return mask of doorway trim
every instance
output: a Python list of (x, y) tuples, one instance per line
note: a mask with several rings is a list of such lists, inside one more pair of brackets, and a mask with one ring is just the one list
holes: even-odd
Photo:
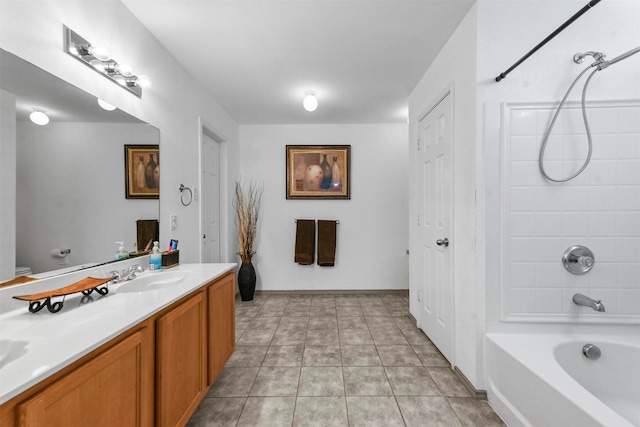
[[(220, 256), (220, 262), (229, 262), (229, 215), (228, 202), (229, 198), (228, 183), (228, 140), (222, 133), (200, 116), (198, 118), (198, 141), (199, 159), (198, 170), (198, 186), (202, 190), (202, 170), (204, 134), (214, 140), (219, 144), (220, 152)], [(202, 221), (203, 219), (203, 206), (200, 202), (199, 213), (198, 237), (199, 245), (199, 260), (203, 263), (203, 251), (201, 242), (203, 233)]]

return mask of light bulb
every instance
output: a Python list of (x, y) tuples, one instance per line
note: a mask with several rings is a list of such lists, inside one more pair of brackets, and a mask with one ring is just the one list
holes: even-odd
[(30, 118), (33, 123), (43, 126), (49, 123), (49, 117), (43, 112), (38, 110), (35, 110), (30, 114)]
[(126, 87), (127, 85), (127, 78), (119, 74), (115, 74), (117, 75), (113, 75), (111, 78), (119, 84)]
[(149, 77), (145, 75), (141, 75), (137, 77), (136, 82), (136, 83), (139, 87), (147, 89), (151, 88), (151, 83), (152, 83)]
[(115, 67), (116, 71), (117, 71), (121, 74), (126, 77), (130, 77), (134, 75), (134, 69), (132, 65), (131, 64), (123, 63), (118, 63)]
[(102, 61), (109, 61), (111, 58), (111, 53), (109, 48), (104, 45), (94, 44), (89, 46), (88, 50), (91, 55), (98, 59)]
[(101, 61), (97, 59), (96, 59), (89, 61), (89, 64), (95, 68), (97, 70), (101, 72), (104, 72), (105, 70), (105, 64)]
[(316, 110), (318, 106), (318, 101), (315, 95), (315, 92), (310, 91), (305, 93), (305, 97), (303, 101), (303, 107), (304, 107), (306, 111), (312, 112)]
[(97, 102), (101, 108), (108, 111), (112, 111), (116, 109), (116, 107), (105, 101), (99, 98), (98, 97)]

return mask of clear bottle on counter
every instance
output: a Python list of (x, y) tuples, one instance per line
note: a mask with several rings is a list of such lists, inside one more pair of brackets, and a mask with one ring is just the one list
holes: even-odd
[(160, 271), (162, 266), (162, 256), (158, 241), (154, 241), (154, 245), (151, 252), (150, 257), (150, 263), (149, 270), (154, 271)]

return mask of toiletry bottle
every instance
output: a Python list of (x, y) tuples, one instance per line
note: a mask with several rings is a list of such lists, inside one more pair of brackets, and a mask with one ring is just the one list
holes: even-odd
[(162, 255), (159, 247), (159, 243), (158, 241), (154, 241), (154, 245), (151, 252), (150, 257), (150, 264), (149, 269), (152, 271), (160, 271), (162, 262), (161, 259)]
[(125, 250), (124, 246), (124, 242), (116, 242), (117, 245), (119, 245), (118, 251), (114, 258), (117, 260), (121, 260), (126, 259), (129, 257), (129, 253)]

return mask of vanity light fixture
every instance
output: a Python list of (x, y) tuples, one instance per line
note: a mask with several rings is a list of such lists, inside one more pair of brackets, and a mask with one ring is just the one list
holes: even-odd
[(146, 88), (150, 87), (150, 81), (147, 76), (139, 75), (135, 75), (133, 66), (124, 62), (119, 62), (111, 58), (110, 50), (105, 46), (91, 43), (67, 27), (63, 25), (64, 35), (64, 51), (70, 55), (98, 72), (105, 77), (119, 84), (140, 98), (142, 97), (142, 88)]
[(303, 106), (306, 111), (312, 112), (316, 110), (318, 106), (318, 100), (314, 91), (307, 91), (306, 90), (305, 95), (303, 102)]
[(43, 126), (48, 124), (50, 120), (46, 113), (40, 110), (35, 110), (30, 114), (30, 118), (33, 123)]

